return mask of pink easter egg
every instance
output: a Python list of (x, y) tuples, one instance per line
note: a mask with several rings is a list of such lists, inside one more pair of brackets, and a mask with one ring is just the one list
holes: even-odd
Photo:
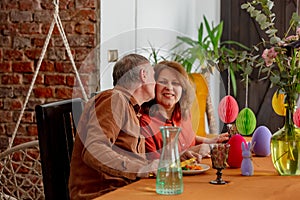
[(228, 95), (224, 97), (223, 97), (219, 104), (218, 109), (218, 113), (221, 120), (225, 123), (232, 123), (236, 118), (238, 114), (239, 110), (239, 109), (238, 105), (236, 101), (232, 96)]
[(293, 118), (294, 124), (298, 127), (300, 127), (300, 108), (297, 108), (294, 114), (293, 113)]

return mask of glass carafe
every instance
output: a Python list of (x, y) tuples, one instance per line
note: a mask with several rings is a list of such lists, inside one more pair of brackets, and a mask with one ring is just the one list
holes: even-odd
[(156, 192), (159, 194), (169, 195), (178, 194), (182, 194), (183, 190), (182, 170), (180, 164), (180, 157), (178, 147), (178, 138), (181, 128), (177, 127), (169, 126), (165, 126), (160, 128), (163, 139), (163, 147), (159, 163), (156, 180)]

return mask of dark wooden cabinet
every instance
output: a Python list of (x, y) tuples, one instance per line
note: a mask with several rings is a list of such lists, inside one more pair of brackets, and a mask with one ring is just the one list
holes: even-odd
[[(234, 40), (242, 43), (249, 47), (257, 44), (261, 42), (261, 38), (267, 38), (265, 34), (260, 29), (257, 23), (250, 16), (246, 11), (241, 9), (241, 4), (247, 2), (247, 0), (221, 0), (221, 19), (224, 23), (222, 41), (229, 40)], [(251, 77), (251, 83), (249, 84), (248, 103), (248, 107), (251, 108), (256, 115), (257, 119), (257, 126), (264, 125), (268, 127), (273, 133), (280, 128), (281, 128), (284, 122), (284, 118), (277, 115), (272, 109), (271, 100), (276, 88), (270, 88), (270, 83), (268, 80), (262, 81), (258, 80), (257, 73), (254, 72)], [(279, 36), (282, 37), (289, 25), (289, 21), (293, 12), (295, 12), (297, 8), (297, 0), (274, 0), (275, 7), (274, 5), (273, 11), (276, 15), (275, 25), (279, 31)], [(245, 84), (237, 84), (237, 94), (236, 98), (241, 109), (245, 107)], [(225, 71), (222, 75), (226, 87), (227, 85), (227, 76)], [(241, 78), (237, 72), (237, 81), (241, 81)]]

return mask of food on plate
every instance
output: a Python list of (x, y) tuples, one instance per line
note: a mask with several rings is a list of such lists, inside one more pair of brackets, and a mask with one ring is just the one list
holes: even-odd
[(191, 165), (184, 165), (186, 166), (182, 167), (182, 170), (202, 170), (203, 169), (202, 166), (195, 164)]
[(190, 158), (192, 159), (186, 160), (182, 162), (181, 163), (182, 170), (200, 170), (204, 169), (199, 165), (198, 166), (195, 158)]

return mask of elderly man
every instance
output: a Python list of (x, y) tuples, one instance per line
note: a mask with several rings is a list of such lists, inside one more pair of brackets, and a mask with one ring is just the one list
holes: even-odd
[(140, 134), (139, 117), (139, 111), (141, 104), (154, 98), (154, 92), (155, 84), (153, 68), (145, 57), (135, 54), (130, 54), (119, 60), (115, 65), (113, 71), (114, 88), (109, 90), (104, 91), (94, 97), (87, 102), (79, 123), (72, 156), (70, 177), (69, 182), (70, 199), (91, 199), (113, 190), (131, 183), (156, 171), (158, 160), (149, 163), (146, 158), (144, 137)]

